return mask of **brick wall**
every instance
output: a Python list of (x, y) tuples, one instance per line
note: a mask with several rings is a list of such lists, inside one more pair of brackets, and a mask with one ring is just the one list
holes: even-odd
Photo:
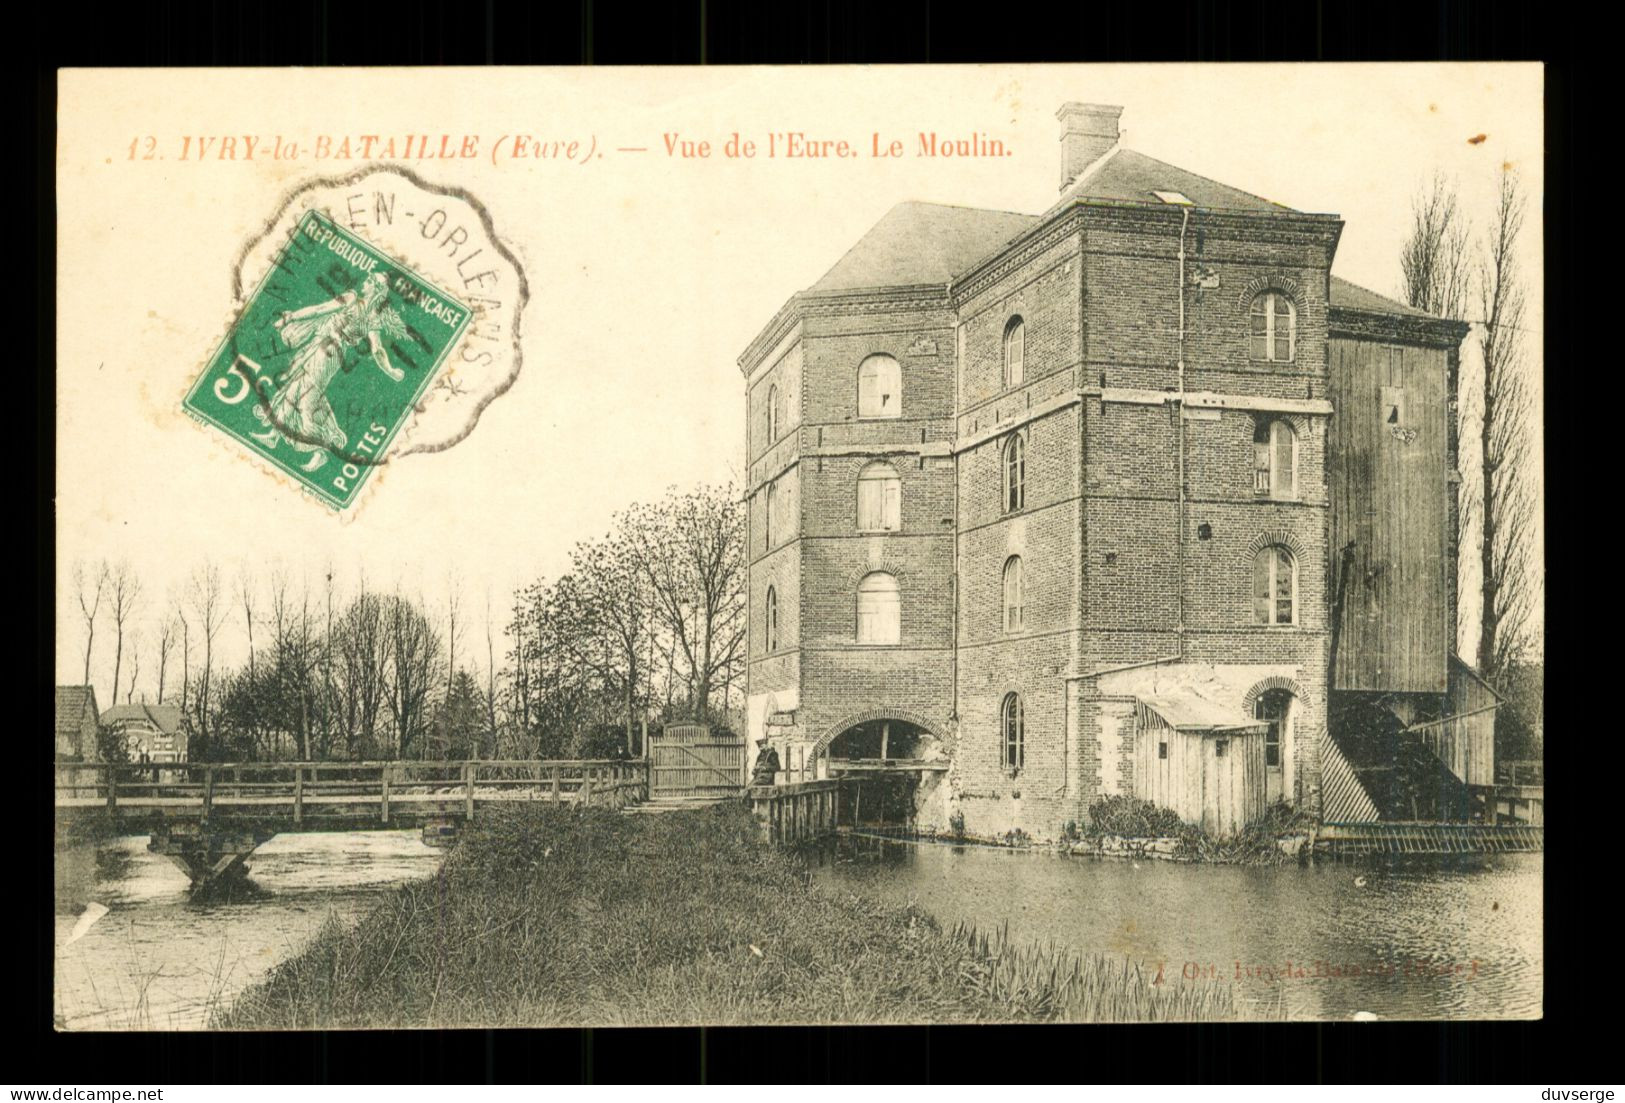
[[(753, 437), (751, 486), (774, 479), (776, 551), (764, 555), (760, 492), (752, 495), (752, 694), (795, 683), (800, 698), (794, 739), (809, 747), (855, 717), (887, 711), (926, 726), (949, 742), (954, 762), (930, 814), (961, 811), (971, 832), (999, 833), (1013, 826), (1052, 836), (1102, 794), (1133, 791), (1133, 699), (1100, 685), (1100, 672), (1183, 654), (1159, 676), (1208, 679), (1247, 709), (1258, 686), (1290, 684), (1302, 693), (1295, 745), (1295, 794), (1313, 807), (1319, 733), (1324, 731), (1327, 598), (1326, 420), (1322, 412), (1226, 410), (1176, 420), (1169, 404), (1125, 400), (1122, 389), (1171, 390), (1179, 383), (1179, 211), (1086, 209), (960, 293), (959, 303), (821, 302), (800, 318), (800, 339), (750, 388), (751, 427), (760, 424), (768, 384), (795, 395), (801, 422), (772, 448)], [(1186, 229), (1185, 388), (1272, 401), (1325, 399), (1326, 273), (1336, 238), (1333, 225), (1194, 213)], [(1252, 557), (1264, 542), (1287, 543), (1298, 561), (1297, 625), (1280, 628), (1253, 624)], [(1282, 502), (1255, 493), (1253, 432), (1258, 418), (1285, 417), (1297, 433), (1298, 494)], [(874, 569), (892, 572), (901, 587), (902, 642), (894, 647), (855, 643), (857, 581)], [(1268, 288), (1288, 295), (1296, 308), (1296, 354), (1286, 363), (1253, 361), (1248, 339), (1251, 296)], [(902, 479), (901, 531), (879, 536), (856, 532), (857, 473), (882, 456)], [(858, 365), (876, 352), (895, 357), (903, 371), (899, 419), (857, 418)], [(1023, 699), (1026, 761), (1016, 774), (1000, 764), (1000, 707), (1011, 692)], [(1003, 447), (1014, 433), (1026, 442), (1025, 507), (1011, 516), (1003, 510)], [(1008, 633), (1003, 622), (1003, 564), (1014, 553), (1024, 561), (1024, 626)], [(1006, 387), (1002, 335), (1012, 315), (1025, 323), (1023, 382)], [(780, 655), (759, 653), (760, 607), (769, 582), (779, 589)], [(1180, 520), (1177, 447), (1185, 439), (1185, 514)]]

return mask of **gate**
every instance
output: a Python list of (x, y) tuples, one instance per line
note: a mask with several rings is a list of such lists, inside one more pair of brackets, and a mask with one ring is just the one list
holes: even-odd
[(725, 733), (713, 733), (708, 725), (673, 725), (649, 736), (650, 800), (729, 797), (737, 795), (744, 787), (746, 755), (745, 738)]

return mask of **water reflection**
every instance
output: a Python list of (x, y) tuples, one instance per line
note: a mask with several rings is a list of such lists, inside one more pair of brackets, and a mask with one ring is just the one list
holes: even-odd
[(850, 838), (818, 856), (815, 876), (827, 884), (922, 907), (948, 925), (962, 919), (989, 929), (1008, 923), (1012, 936), (1133, 957), (1169, 977), (1231, 983), (1246, 1017), (1272, 1017), (1278, 1005), (1289, 1018), (1346, 1019), (1363, 1010), (1387, 1019), (1539, 1017), (1542, 997), (1542, 855), (1490, 855), (1464, 863), (1433, 863), (1243, 867), (1070, 858), (1041, 852)]
[[(328, 920), (352, 923), (389, 887), (434, 873), (445, 852), (424, 846), (416, 832), (355, 832), (351, 833), (280, 835), (252, 855), (248, 880), (202, 900), (190, 897), (188, 877), (167, 859), (148, 851), (146, 836), (121, 838), (94, 851), (82, 848), (58, 853), (54, 1019), (64, 1029), (148, 1029), (201, 1028), (211, 1011), (302, 946)], [(93, 901), (109, 908), (78, 939), (68, 941), (87, 904)]]

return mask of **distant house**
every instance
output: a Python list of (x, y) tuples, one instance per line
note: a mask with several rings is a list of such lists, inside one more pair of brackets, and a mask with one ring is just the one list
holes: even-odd
[(55, 757), (57, 761), (70, 762), (95, 761), (97, 756), (98, 711), (93, 686), (57, 686), (55, 690)]
[(181, 708), (174, 705), (149, 705), (142, 702), (113, 706), (101, 715), (101, 723), (123, 737), (131, 761), (172, 762), (186, 762), (188, 741)]

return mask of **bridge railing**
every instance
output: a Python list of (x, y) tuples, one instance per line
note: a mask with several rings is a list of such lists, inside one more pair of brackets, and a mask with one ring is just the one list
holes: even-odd
[(647, 798), (648, 778), (645, 763), (607, 760), (402, 760), (363, 762), (290, 762), (58, 763), (55, 767), (55, 804), (64, 809), (100, 807), (205, 816), (217, 808), (274, 815), (291, 811), (296, 823), (309, 811), (345, 812), (376, 805), (381, 818), (388, 821), (392, 805), (472, 815), (475, 804), (531, 800), (619, 806)]

